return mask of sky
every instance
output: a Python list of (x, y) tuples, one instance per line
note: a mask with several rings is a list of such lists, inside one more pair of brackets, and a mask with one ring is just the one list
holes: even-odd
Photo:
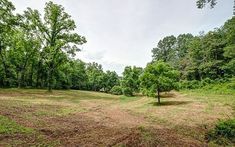
[[(76, 23), (77, 27), (76, 31), (78, 34), (86, 37), (87, 43), (81, 46), (82, 51), (77, 53), (76, 58), (83, 60), (85, 62), (96, 62), (102, 65), (104, 70), (114, 70), (120, 75), (123, 71), (125, 66), (134, 66), (145, 67), (147, 63), (151, 61), (152, 57), (151, 49), (156, 47), (159, 40), (168, 35), (174, 35), (176, 36), (183, 33), (190, 33), (197, 35), (202, 31), (208, 31), (221, 26), (224, 22), (232, 17), (233, 4), (234, 0), (218, 0), (218, 3), (214, 9), (206, 8), (202, 10), (201, 9), (197, 9), (195, 0), (51, 0), (55, 3), (63, 5), (67, 13), (69, 13)], [(22, 13), (28, 7), (39, 10), (43, 15), (43, 11), (45, 4), (48, 0), (12, 0), (12, 1), (16, 8), (16, 13)]]

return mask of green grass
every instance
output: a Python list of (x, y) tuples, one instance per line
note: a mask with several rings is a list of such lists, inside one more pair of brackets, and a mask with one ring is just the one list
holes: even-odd
[(182, 90), (181, 93), (183, 94), (187, 94), (188, 96), (193, 98), (197, 100), (208, 104), (208, 110), (216, 103), (217, 103), (225, 105), (230, 106), (235, 110), (235, 90), (231, 91), (232, 90), (228, 90), (231, 92), (225, 94), (221, 94), (221, 92), (215, 90), (203, 89), (195, 89), (193, 90)]
[(139, 99), (141, 97), (133, 97), (135, 96), (131, 97), (130, 97), (122, 95), (121, 97), (120, 95), (120, 102), (123, 103), (134, 101)]
[(13, 121), (10, 119), (4, 116), (1, 116), (0, 114), (0, 134), (8, 134), (23, 133), (23, 134), (26, 133), (26, 134), (33, 133), (33, 129), (24, 127), (18, 124), (14, 121)]

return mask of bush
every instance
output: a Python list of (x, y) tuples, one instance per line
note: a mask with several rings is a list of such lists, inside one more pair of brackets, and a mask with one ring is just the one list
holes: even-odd
[(179, 88), (184, 89), (196, 89), (202, 87), (200, 81), (194, 80), (190, 81), (184, 80), (185, 81), (181, 81), (180, 84)]
[(205, 86), (213, 83), (213, 79), (212, 81), (210, 78), (206, 78), (201, 81), (201, 86)]
[(131, 88), (127, 87), (126, 87), (122, 89), (123, 94), (126, 96), (133, 96), (133, 92)]
[(111, 94), (118, 95), (122, 95), (122, 90), (121, 86), (114, 86), (110, 91)]
[(235, 79), (233, 79), (235, 78), (231, 79), (229, 83), (227, 84), (227, 88), (233, 90), (235, 90)]
[(230, 119), (232, 120), (221, 121), (216, 125), (214, 129), (210, 130), (206, 135), (206, 139), (209, 141), (213, 141), (218, 144), (222, 145), (226, 145), (230, 143), (235, 143), (235, 119)]

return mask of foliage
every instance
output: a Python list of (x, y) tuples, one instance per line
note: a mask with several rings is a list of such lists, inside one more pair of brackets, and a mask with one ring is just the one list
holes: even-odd
[[(22, 14), (15, 14), (15, 8), (12, 2), (8, 0), (0, 0), (0, 87), (38, 88), (59, 89), (75, 89), (110, 92), (114, 86), (120, 86), (130, 94), (142, 92), (146, 95), (155, 97), (157, 84), (152, 84), (151, 79), (158, 79), (159, 75), (154, 73), (151, 78), (145, 73), (141, 67), (131, 66), (125, 67), (121, 78), (115, 71), (104, 71), (101, 65), (97, 63), (84, 63), (83, 61), (75, 59), (76, 52), (80, 51), (79, 46), (86, 43), (86, 39), (75, 32), (76, 26), (74, 21), (69, 14), (65, 12), (63, 6), (47, 1), (43, 16), (36, 10), (29, 8)], [(146, 67), (147, 70), (156, 62), (164, 61), (172, 67), (170, 70), (174, 69), (180, 71), (180, 88), (185, 89), (191, 89), (211, 87), (221, 92), (220, 88), (229, 93), (235, 86), (231, 83), (225, 84), (226, 80), (235, 76), (235, 17), (233, 17), (222, 26), (207, 33), (201, 33), (196, 36), (189, 33), (176, 36), (171, 35), (163, 38), (158, 42), (157, 46), (152, 49), (153, 57), (152, 63)], [(208, 3), (213, 6), (216, 2), (212, 0), (198, 0), (198, 6), (203, 7)], [(174, 81), (171, 86), (161, 85), (161, 91), (166, 91), (178, 87)], [(140, 77), (146, 77), (145, 81), (141, 80)], [(218, 82), (222, 82), (221, 86)]]
[(121, 84), (123, 88), (130, 88), (128, 89), (133, 92), (130, 93), (136, 92), (139, 92), (140, 88), (139, 89), (140, 85), (140, 80), (139, 78), (143, 71), (144, 70), (140, 67), (135, 67), (137, 66), (132, 67), (130, 66), (126, 66), (124, 70), (122, 79)]
[(156, 94), (157, 92), (158, 100), (159, 104), (160, 102), (160, 92), (169, 91), (176, 88), (179, 74), (178, 73), (178, 72), (173, 69), (170, 65), (160, 60), (161, 61), (158, 61), (148, 64), (144, 71), (143, 75), (141, 77), (141, 85), (143, 93), (146, 95), (152, 96)]
[(87, 89), (95, 91), (99, 91), (103, 88), (102, 83), (103, 85), (103, 79), (104, 73), (102, 67), (103, 66), (97, 63), (93, 62), (94, 63), (89, 63), (87, 64), (86, 73), (88, 77)]
[(228, 79), (222, 79), (212, 80), (207, 78), (201, 81), (195, 81), (197, 80), (189, 81), (180, 81), (180, 89), (194, 89), (203, 90), (203, 92), (208, 91), (212, 93), (219, 94), (234, 94), (235, 92), (235, 80), (234, 78)]
[(171, 35), (171, 36), (164, 37), (163, 39), (158, 42), (157, 48), (154, 48), (152, 51), (153, 55), (152, 56), (154, 61), (164, 60), (162, 61), (166, 62), (167, 61), (172, 62), (174, 61), (176, 52), (175, 48), (176, 40), (175, 36)]
[(120, 81), (119, 83), (119, 77), (115, 71), (106, 71), (106, 74), (105, 72), (102, 79), (103, 85), (102, 83), (104, 91), (106, 92), (110, 92), (110, 91), (114, 86), (119, 85)]
[(13, 11), (15, 10), (14, 5), (7, 0), (1, 0), (0, 3), (1, 7), (0, 12), (2, 16), (0, 22), (1, 27), (0, 36), (0, 87), (23, 87), (48, 88), (49, 92), (52, 88), (59, 89), (78, 89), (100, 91), (109, 92), (113, 86), (120, 84), (118, 76), (116, 72), (110, 71), (104, 72), (101, 65), (97, 63), (85, 63), (80, 60), (73, 59), (78, 51), (80, 51), (79, 46), (86, 42), (85, 38), (75, 33), (76, 26), (70, 15), (66, 12), (62, 6), (51, 2), (46, 3), (44, 16), (42, 17), (38, 10), (33, 10), (29, 8), (21, 15), (14, 15)]
[(216, 6), (217, 0), (197, 0), (197, 7), (201, 9), (205, 7), (206, 4), (209, 4), (211, 8), (214, 8), (215, 4)]
[(214, 129), (210, 130), (206, 135), (206, 139), (209, 141), (213, 141), (217, 143), (217, 144), (224, 145), (228, 145), (228, 143), (235, 143), (235, 119), (229, 119), (231, 120), (221, 121), (216, 125)]
[(112, 87), (112, 89), (110, 91), (111, 94), (118, 95), (122, 95), (122, 87), (120, 86), (116, 86)]
[(75, 53), (80, 50), (77, 45), (80, 45), (86, 42), (85, 38), (72, 31), (76, 28), (75, 22), (71, 18), (71, 16), (66, 13), (61, 5), (54, 4), (53, 2), (46, 3), (45, 12), (43, 20), (40, 18), (40, 14), (37, 10), (33, 10), (29, 8), (25, 12), (25, 16), (32, 25), (31, 26), (33, 29), (34, 33), (36, 33), (41, 42), (42, 47), (41, 56), (42, 61), (45, 63), (47, 71), (47, 80), (48, 90), (51, 91), (53, 82), (53, 78), (55, 70), (60, 66), (63, 65), (67, 58), (71, 55), (75, 56)]
[(125, 88), (122, 88), (122, 91), (123, 95), (131, 97), (129, 96), (133, 96), (133, 92), (131, 88), (127, 87), (123, 87)]
[(199, 88), (205, 84), (202, 83), (202, 85), (197, 85), (206, 79), (211, 79), (211, 80), (231, 78), (231, 77), (235, 76), (235, 60), (235, 42), (234, 44), (235, 36), (235, 27), (234, 29), (235, 21), (235, 16), (229, 20), (221, 27), (207, 33), (202, 33), (198, 36), (194, 36), (190, 34), (181, 34), (177, 37), (172, 36), (168, 36), (159, 41), (158, 46), (152, 50), (153, 54), (153, 61), (163, 60), (175, 68), (180, 72), (180, 79), (183, 81), (187, 80), (188, 84), (185, 82), (181, 83), (184, 85), (188, 85), (188, 88)]

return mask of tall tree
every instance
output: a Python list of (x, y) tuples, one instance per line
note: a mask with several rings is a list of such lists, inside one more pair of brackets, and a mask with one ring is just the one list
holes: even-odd
[(176, 46), (176, 58), (174, 63), (175, 63), (174, 67), (176, 67), (181, 73), (181, 78), (184, 79), (186, 78), (186, 67), (190, 64), (190, 60), (188, 55), (190, 48), (189, 50), (189, 46), (190, 42), (194, 39), (194, 36), (191, 34), (181, 34), (177, 37)]
[(226, 76), (230, 77), (235, 75), (235, 26), (235, 17), (231, 18), (233, 19), (228, 20), (222, 28), (223, 32), (224, 32), (225, 36), (223, 36), (223, 41), (224, 39), (226, 43), (226, 47), (224, 47), (224, 54), (223, 54), (225, 58), (225, 63), (224, 67)]
[(0, 39), (0, 60), (1, 66), (0, 68), (5, 72), (1, 73), (3, 77), (2, 77), (0, 81), (2, 84), (0, 85), (6, 86), (10, 86), (9, 83), (10, 79), (9, 74), (9, 68), (7, 50), (9, 47), (11, 43), (12, 38), (11, 37), (13, 31), (16, 24), (16, 17), (13, 13), (13, 12), (15, 9), (14, 5), (9, 1), (7, 0), (0, 0)]
[(44, 16), (42, 21), (40, 14), (37, 10), (33, 10), (29, 8), (25, 12), (25, 16), (31, 21), (33, 29), (35, 30), (43, 46), (41, 55), (43, 60), (47, 67), (47, 71), (48, 89), (50, 91), (52, 90), (53, 78), (54, 71), (67, 60), (68, 55), (74, 55), (79, 49), (77, 45), (80, 45), (86, 42), (85, 38), (73, 32), (76, 27), (75, 22), (72, 20), (70, 15), (65, 12), (63, 7), (52, 2), (46, 3), (45, 12)]
[(165, 62), (167, 62), (173, 64), (174, 61), (176, 56), (176, 45), (175, 47), (176, 43), (176, 36), (175, 38), (172, 34), (171, 36), (164, 37), (163, 39), (159, 41), (157, 47), (155, 48), (153, 48), (152, 53), (153, 53), (152, 58), (153, 56), (153, 61), (157, 61), (162, 60)]
[[(33, 62), (38, 55), (40, 47), (40, 43), (36, 36), (29, 27), (27, 23), (27, 21), (23, 21), (20, 23), (20, 27), (19, 27), (13, 32), (12, 36), (12, 44), (9, 51), (9, 54), (11, 54), (11, 57), (14, 62), (13, 64), (16, 66), (16, 70), (18, 79), (18, 87), (20, 88), (24, 82), (26, 71), (28, 67), (30, 62)], [(20, 19), (23, 20), (23, 19), (24, 18)]]

